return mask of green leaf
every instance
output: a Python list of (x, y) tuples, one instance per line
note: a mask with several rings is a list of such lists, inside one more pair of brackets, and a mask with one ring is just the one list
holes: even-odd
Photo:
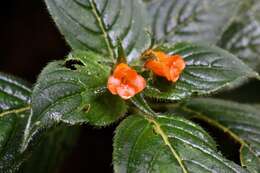
[(260, 18), (259, 14), (260, 10), (260, 2), (257, 0), (246, 0), (240, 10), (239, 15), (237, 15), (234, 21), (230, 26), (225, 32), (222, 37), (222, 38), (218, 44), (225, 49), (229, 50), (231, 52), (236, 55), (242, 60), (253, 68), (258, 70), (260, 66)]
[(149, 13), (151, 17), (152, 25), (153, 32), (157, 40), (164, 42), (170, 42), (189, 41), (198, 42), (216, 43), (220, 39), (222, 34), (225, 30), (230, 24), (234, 16), (236, 15), (241, 3), (241, 0), (176, 0), (152, 0), (147, 3)]
[(260, 110), (254, 107), (244, 104), (240, 104), (228, 101), (219, 100), (217, 99), (202, 98), (200, 99), (193, 99), (185, 103), (180, 106), (180, 110), (182, 110), (182, 115), (192, 118), (200, 119), (222, 130), (227, 133), (235, 140), (241, 144), (240, 154), (241, 164), (246, 167), (253, 173), (257, 173), (260, 172)]
[(123, 121), (117, 129), (114, 141), (114, 145), (113, 160), (115, 173), (137, 173), (141, 172), (143, 173), (154, 172), (169, 173), (174, 171), (176, 173), (202, 173), (217, 172), (238, 173), (247, 172), (237, 165), (226, 159), (216, 150), (216, 146), (212, 138), (201, 128), (197, 125), (189, 121), (179, 117), (161, 115), (155, 118), (138, 116), (139, 115), (133, 115)]
[(53, 173), (58, 171), (64, 161), (73, 150), (78, 140), (80, 129), (79, 127), (68, 127), (64, 125), (60, 125), (60, 126), (54, 128), (49, 130), (50, 131), (45, 132), (40, 144), (33, 152), (31, 157), (25, 162), (19, 170), (19, 173)]
[(250, 147), (245, 146), (241, 146), (240, 153), (240, 158), (241, 164), (247, 168), (251, 173), (259, 173), (260, 171), (260, 160), (259, 155), (257, 156), (254, 151), (251, 150)]
[(260, 109), (260, 105), (259, 104), (255, 104), (254, 107), (258, 109)]
[(33, 91), (32, 100), (32, 107), (33, 111), (32, 122), (30, 129), (31, 133), (36, 133), (39, 129), (52, 126), (54, 124), (60, 122), (71, 124), (89, 123), (96, 126), (103, 126), (108, 125), (116, 121), (126, 113), (126, 103), (118, 96), (112, 95), (106, 88), (107, 81), (110, 74), (110, 68), (104, 64), (104, 58), (92, 52), (76, 52), (69, 55), (65, 62), (63, 61), (58, 61), (50, 63), (42, 72)]
[(164, 81), (159, 78), (156, 80), (150, 80), (149, 85), (145, 92), (147, 96), (161, 99), (174, 100), (178, 100), (195, 95), (206, 95), (226, 89), (236, 87), (249, 79), (249, 78), (258, 77), (258, 74), (251, 69), (237, 58), (231, 54), (219, 48), (213, 46), (209, 46), (202, 44), (196, 44), (188, 43), (182, 42), (184, 43), (178, 43), (174, 45), (165, 45), (156, 49), (161, 50), (169, 54), (178, 54), (182, 55), (186, 63), (186, 67), (181, 75), (180, 79), (174, 84), (167, 81)]
[(23, 142), (23, 136), (27, 122), (30, 112), (30, 101), (31, 91), (25, 82), (19, 79), (6, 74), (0, 73), (0, 172), (9, 173), (16, 171), (27, 156), (27, 153), (21, 151), (21, 146)]
[(104, 55), (107, 57), (116, 59), (117, 39), (121, 39), (129, 61), (139, 56), (139, 54), (149, 47), (150, 39), (146, 33), (149, 28), (146, 28), (146, 11), (143, 4), (140, 0), (67, 0), (45, 0), (48, 8), (54, 20), (67, 41), (73, 49), (88, 50)]
[(150, 115), (154, 115), (153, 116), (157, 114), (152, 110), (147, 102), (144, 97), (142, 93), (140, 94), (139, 94), (135, 96), (132, 99), (131, 97), (131, 102), (141, 111), (146, 114)]

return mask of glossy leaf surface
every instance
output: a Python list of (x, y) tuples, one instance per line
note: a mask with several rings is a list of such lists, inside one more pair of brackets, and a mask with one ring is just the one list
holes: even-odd
[(163, 116), (161, 115), (155, 118), (150, 118), (146, 119), (138, 115), (132, 115), (132, 116), (123, 121), (121, 125), (117, 128), (114, 143), (114, 147), (113, 160), (115, 173), (134, 173), (163, 172), (167, 173), (173, 171), (177, 173), (194, 173), (225, 172), (230, 173), (237, 172), (235, 173), (247, 172), (237, 165), (226, 159), (216, 150), (216, 145), (212, 139), (203, 129), (191, 122), (182, 118), (171, 116)]
[(116, 58), (117, 40), (121, 40), (129, 61), (138, 57), (140, 53), (148, 47), (150, 43), (150, 39), (146, 31), (150, 29), (146, 26), (147, 21), (147, 17), (143, 3), (139, 0), (45, 0), (50, 13), (65, 38), (73, 49), (90, 50), (106, 56), (104, 58), (110, 59)]
[(186, 67), (182, 73), (180, 79), (176, 83), (172, 83), (158, 78), (154, 80), (150, 80), (150, 84), (145, 92), (147, 96), (161, 99), (174, 100), (178, 100), (195, 95), (206, 95), (230, 88), (233, 88), (241, 84), (246, 81), (250, 78), (256, 77), (259, 75), (251, 69), (241, 61), (231, 54), (221, 49), (214, 46), (210, 46), (203, 44), (196, 44), (184, 42), (173, 45), (166, 45), (156, 48), (156, 50), (160, 50), (165, 52), (171, 55), (176, 54), (181, 55), (184, 59), (186, 63)]
[(240, 158), (241, 164), (249, 170), (254, 173), (258, 173), (260, 170), (260, 147), (259, 143), (260, 139), (260, 112), (258, 108), (244, 104), (240, 104), (233, 102), (215, 99), (193, 99), (182, 105), (181, 105), (180, 109), (184, 112), (179, 113), (188, 115), (188, 117), (193, 118), (200, 119), (210, 124), (219, 128), (230, 135), (233, 139), (241, 144), (240, 154)]
[(31, 133), (35, 133), (37, 129), (51, 126), (56, 123), (63, 122), (70, 124), (75, 124), (88, 123), (97, 126), (103, 126), (111, 124), (123, 116), (126, 111), (126, 106), (123, 100), (118, 96), (112, 95), (106, 88), (107, 81), (110, 74), (110, 68), (104, 64), (102, 57), (91, 52), (77, 52), (70, 54), (66, 61), (58, 61), (50, 63), (42, 72), (34, 89), (32, 99), (32, 105), (33, 111), (32, 124), (30, 128)]
[(150, 14), (153, 32), (157, 40), (164, 42), (168, 42), (189, 41), (200, 42), (215, 43), (220, 39), (222, 34), (229, 25), (235, 15), (236, 15), (241, 2), (240, 0), (152, 0), (147, 2), (148, 10)]
[(242, 60), (256, 70), (259, 71), (260, 63), (260, 15), (259, 17), (260, 9), (260, 2), (257, 0), (248, 0), (244, 1), (243, 5), (240, 9), (239, 14), (235, 17), (234, 21), (230, 26), (225, 32), (222, 38), (218, 44), (225, 49), (231, 52), (236, 55)]
[(30, 106), (29, 106), (31, 98), (31, 91), (28, 86), (25, 82), (19, 79), (6, 74), (0, 73), (0, 172), (9, 173), (16, 171), (26, 157), (26, 153), (21, 152), (21, 146), (23, 142), (23, 137), (27, 123), (28, 118), (30, 113)]

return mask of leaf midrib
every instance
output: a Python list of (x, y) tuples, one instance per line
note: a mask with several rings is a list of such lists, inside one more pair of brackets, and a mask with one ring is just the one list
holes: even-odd
[(28, 103), (28, 105), (20, 108), (8, 110), (4, 111), (0, 113), (0, 118), (6, 115), (14, 113), (16, 114), (27, 111), (31, 109), (31, 107)]
[(106, 31), (106, 28), (105, 23), (99, 15), (99, 11), (98, 11), (96, 3), (95, 4), (94, 0), (89, 0), (91, 6), (91, 10), (93, 14), (97, 21), (99, 28), (100, 26), (101, 31), (103, 34), (107, 47), (109, 53), (109, 57), (110, 57), (115, 60), (116, 58), (115, 51), (114, 53), (113, 45), (111, 39), (109, 35)]
[(144, 119), (148, 121), (151, 124), (153, 124), (153, 128), (155, 132), (161, 136), (165, 145), (168, 146), (171, 152), (179, 164), (184, 173), (188, 173), (188, 171), (183, 162), (181, 158), (177, 152), (171, 144), (167, 135), (160, 126), (160, 124), (153, 118), (157, 116), (157, 115), (150, 107), (144, 98), (143, 95), (138, 95), (131, 99), (131, 101), (139, 110), (140, 111), (144, 113)]
[[(245, 80), (247, 80), (247, 78), (254, 78), (258, 80), (260, 80), (260, 75), (257, 73), (248, 73), (243, 76), (239, 76), (234, 79), (230, 82), (224, 82), (226, 83), (222, 85), (213, 89), (207, 90), (207, 91), (199, 89), (193, 90), (191, 92), (186, 90), (185, 87), (181, 86), (182, 87), (177, 86), (176, 88), (170, 89), (176, 91), (172, 93), (171, 94), (158, 91), (156, 91), (161, 93), (157, 95), (156, 96), (149, 94), (146, 96), (153, 98), (157, 98), (165, 100), (180, 100), (184, 98), (188, 98), (192, 96), (193, 94), (197, 92), (201, 92), (201, 93), (197, 95), (201, 96), (210, 94), (215, 93), (220, 90), (225, 88), (236, 84), (241, 82)], [(185, 96), (178, 96), (180, 92), (187, 92)], [(188, 81), (186, 80), (184, 80), (182, 81), (179, 82), (185, 83)], [(149, 89), (157, 89), (153, 87), (152, 87)], [(177, 91), (179, 92), (176, 92)]]
[[(173, 36), (184, 27), (188, 25), (190, 23), (195, 21), (196, 17), (207, 10), (205, 7), (194, 13), (182, 21), (179, 20), (179, 16), (182, 14), (178, 14), (176, 26), (173, 27), (170, 31), (166, 32), (165, 31), (165, 35), (158, 41), (160, 42), (167, 41), (168, 38)], [(220, 39), (223, 34), (228, 27), (235, 19), (234, 17), (231, 17), (229, 21), (223, 28), (218, 36), (218, 38), (212, 43), (217, 43)], [(233, 14), (236, 14), (238, 10), (238, 9), (242, 4), (242, 2), (240, 2), (237, 6), (236, 13)], [(166, 20), (169, 20), (169, 18), (168, 16)], [(166, 26), (164, 23), (164, 28), (166, 28)], [(179, 11), (182, 12), (182, 11), (183, 10)], [(167, 23), (167, 22), (168, 21), (164, 22)], [(169, 14), (168, 15), (169, 17)]]
[[(217, 121), (205, 115), (200, 112), (190, 109), (186, 106), (182, 105), (181, 108), (182, 109), (185, 111), (196, 114), (191, 118), (197, 118), (203, 121), (205, 121), (207, 122), (230, 135), (230, 137), (231, 137), (241, 145), (241, 147), (239, 148), (246, 147), (247, 147), (252, 154), (256, 156), (258, 155), (254, 152), (254, 151), (251, 146), (247, 144), (247, 142), (235, 133), (233, 132), (228, 128), (227, 128), (223, 125)], [(258, 156), (257, 158), (260, 163), (260, 159)], [(241, 163), (242, 165), (242, 162)]]
[(188, 171), (183, 162), (183, 161), (177, 152), (171, 144), (167, 135), (160, 126), (160, 124), (152, 117), (147, 115), (146, 117), (145, 115), (145, 119), (150, 123), (153, 124), (153, 128), (157, 134), (159, 134), (162, 138), (165, 145), (167, 145), (173, 155), (176, 159), (180, 166), (183, 172), (184, 173), (188, 173)]

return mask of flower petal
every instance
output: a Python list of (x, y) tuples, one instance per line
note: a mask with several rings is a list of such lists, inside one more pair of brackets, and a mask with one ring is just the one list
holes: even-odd
[(145, 80), (141, 75), (137, 75), (135, 79), (130, 81), (130, 83), (129, 81), (130, 85), (134, 88), (136, 93), (138, 93), (142, 91), (146, 86), (146, 82)]
[(134, 88), (128, 85), (119, 85), (121, 86), (117, 87), (117, 92), (120, 97), (124, 99), (128, 99), (134, 96), (136, 93)]
[(151, 53), (157, 58), (155, 59), (149, 60), (145, 63), (145, 67), (153, 71), (156, 75), (164, 77), (168, 80), (171, 81), (176, 82), (179, 78), (180, 75), (182, 71), (185, 67), (185, 62), (181, 56), (179, 55), (169, 55), (163, 52), (159, 51), (148, 50), (148, 54)]
[(174, 55), (170, 57), (171, 59), (172, 65), (179, 69), (181, 72), (185, 67), (185, 62), (181, 56), (179, 55)]
[(108, 80), (107, 87), (111, 93), (115, 95), (116, 93), (117, 95), (117, 89), (115, 88), (119, 87), (121, 82), (120, 81), (120, 80), (112, 76), (110, 76)]
[(160, 76), (165, 76), (165, 75), (167, 72), (167, 67), (162, 63), (158, 61), (152, 60), (148, 60), (150, 61), (146, 62), (145, 67), (151, 70), (156, 74)]
[(171, 67), (170, 70), (170, 77), (171, 78), (167, 79), (173, 82), (175, 82), (179, 79), (180, 73), (180, 72), (177, 68), (173, 67)]
[(117, 65), (113, 73), (113, 76), (116, 78), (120, 79), (128, 74), (130, 70), (131, 71), (132, 70), (128, 65), (124, 63), (121, 63)]
[(153, 54), (157, 57), (159, 61), (165, 61), (168, 57), (169, 56), (165, 53), (161, 51), (153, 51)]

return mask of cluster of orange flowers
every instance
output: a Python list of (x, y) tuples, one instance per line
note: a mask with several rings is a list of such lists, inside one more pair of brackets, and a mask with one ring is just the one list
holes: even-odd
[[(116, 67), (111, 75), (108, 80), (107, 87), (111, 93), (115, 95), (117, 94), (124, 99), (128, 99), (132, 97), (136, 94), (142, 91), (146, 86), (146, 82), (144, 78), (140, 75), (133, 69), (124, 63), (119, 63)], [(159, 51), (147, 50), (144, 55), (148, 57), (148, 60), (146, 61), (144, 66), (155, 74), (159, 76), (164, 77), (169, 81), (176, 82), (179, 78), (181, 74), (185, 67), (185, 62), (180, 55), (167, 55), (166, 53)]]

